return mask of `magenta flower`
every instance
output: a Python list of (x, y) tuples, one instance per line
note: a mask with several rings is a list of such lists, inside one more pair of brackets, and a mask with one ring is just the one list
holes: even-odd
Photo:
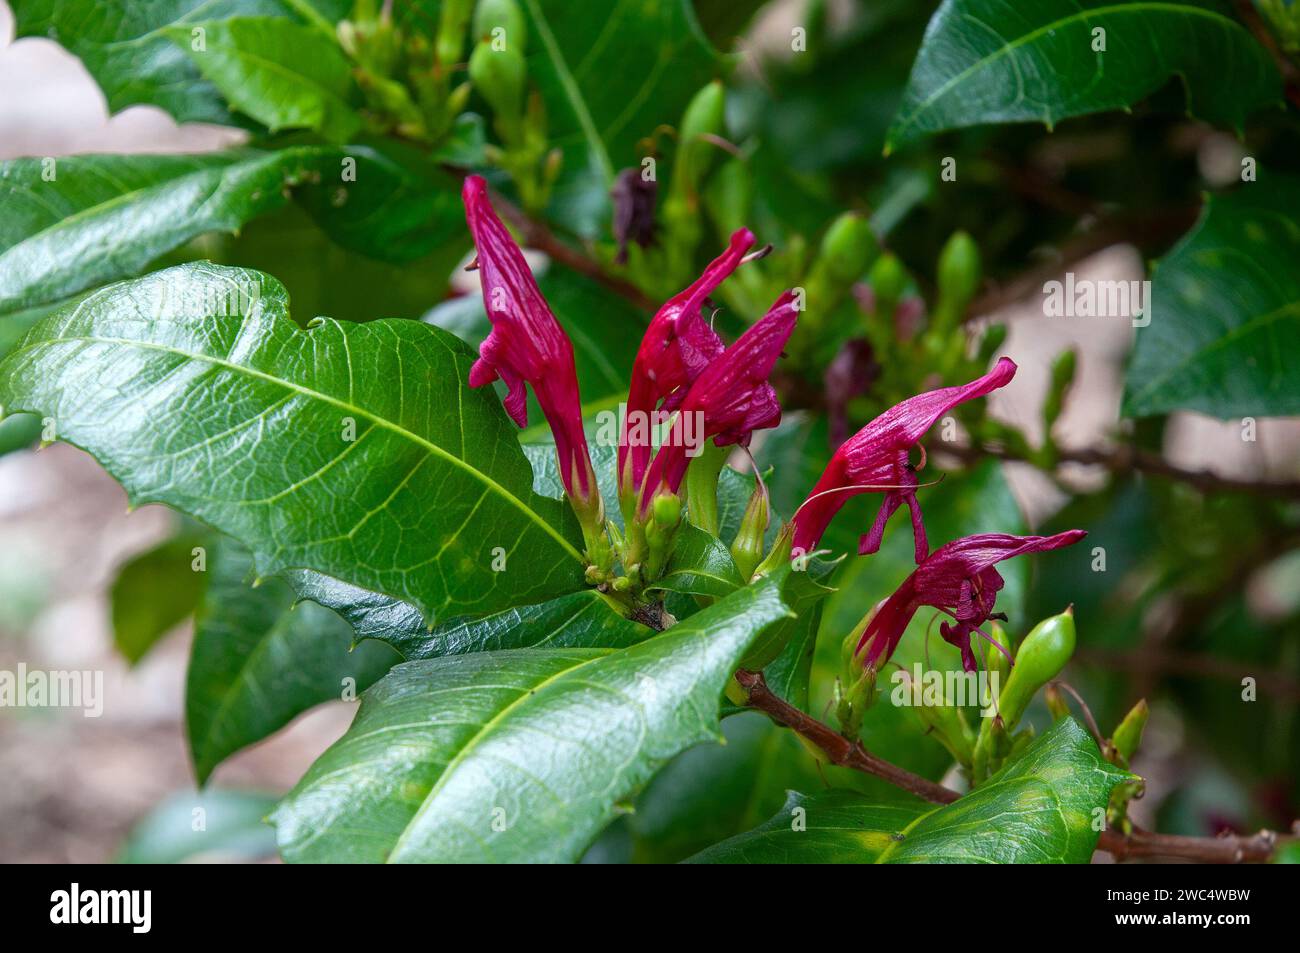
[(831, 519), (851, 496), (869, 492), (881, 492), (885, 495), (872, 528), (860, 539), (860, 554), (867, 555), (879, 550), (886, 522), (904, 502), (908, 506), (912, 518), (916, 561), (919, 565), (926, 557), (928, 546), (916, 492), (918, 482), (915, 469), (908, 461), (909, 452), (939, 418), (961, 403), (985, 395), (1009, 382), (1016, 372), (1016, 364), (1004, 356), (989, 373), (965, 385), (937, 389), (903, 401), (873, 420), (839, 447), (806, 501), (799, 507), (792, 521), (794, 528), (793, 546), (796, 553), (814, 552)]
[(949, 542), (926, 557), (896, 591), (880, 605), (868, 624), (857, 647), (859, 655), (866, 649), (863, 665), (877, 670), (888, 661), (914, 615), (921, 606), (931, 606), (950, 615), (956, 624), (945, 621), (940, 626), (941, 637), (961, 650), (963, 670), (975, 672), (976, 664), (971, 642), (972, 634), (978, 631), (988, 639), (979, 627), (992, 615), (997, 593), (1004, 587), (1004, 580), (994, 567), (997, 563), (1023, 554), (1053, 550), (1075, 543), (1087, 535), (1083, 530), (1070, 530), (1049, 537), (996, 534), (974, 535)]
[(725, 345), (702, 315), (701, 310), (708, 296), (737, 268), (756, 239), (748, 229), (738, 229), (731, 237), (729, 248), (712, 262), (695, 282), (666, 302), (652, 319), (643, 338), (633, 365), (625, 416), (618, 451), (618, 470), (621, 493), (631, 495), (639, 489), (651, 456), (650, 428), (644, 423), (663, 400), (663, 411), (672, 411), (680, 404), (690, 386), (705, 368), (724, 351)]
[(508, 414), (521, 427), (528, 425), (525, 383), (530, 384), (554, 435), (561, 478), (581, 517), (590, 515), (598, 526), (603, 520), (603, 513), (583, 513), (600, 503), (582, 423), (581, 406), (571, 341), (550, 310), (519, 248), (491, 206), (484, 179), (473, 174), (464, 180), (463, 197), (468, 224), (477, 249), (484, 304), (493, 329), (480, 346), (480, 357), (470, 370), (469, 386), (481, 387), (501, 378), (509, 389), (503, 404)]
[(698, 436), (700, 443), (713, 437), (719, 447), (733, 444), (748, 445), (753, 431), (772, 427), (780, 423), (781, 411), (775, 391), (767, 380), (796, 324), (798, 309), (795, 294), (786, 291), (766, 314), (702, 371), (681, 400), (678, 414), (664, 443), (647, 469), (638, 511), (643, 518), (656, 494), (677, 494), (691, 459), (686, 422), (691, 414), (703, 421)]

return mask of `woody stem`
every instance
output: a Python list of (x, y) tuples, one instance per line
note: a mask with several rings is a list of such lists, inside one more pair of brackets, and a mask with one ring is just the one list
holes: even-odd
[[(734, 677), (747, 694), (747, 706), (765, 713), (780, 725), (792, 729), (823, 752), (831, 763), (878, 777), (924, 800), (937, 804), (950, 804), (962, 796), (957, 792), (899, 767), (871, 753), (858, 741), (851, 741), (838, 732), (783, 700), (769, 689), (762, 674), (741, 669)], [(1112, 828), (1103, 831), (1097, 846), (1119, 860), (1142, 857), (1180, 858), (1208, 863), (1266, 862), (1271, 860), (1279, 844), (1295, 838), (1282, 838), (1271, 831), (1263, 830), (1251, 835), (1203, 838), (1161, 834), (1134, 827), (1128, 835)]]

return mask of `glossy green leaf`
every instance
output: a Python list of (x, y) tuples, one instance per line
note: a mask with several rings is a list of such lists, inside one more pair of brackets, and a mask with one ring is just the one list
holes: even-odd
[(264, 820), (277, 799), (272, 795), (236, 789), (209, 789), (201, 792), (179, 792), (167, 798), (136, 824), (118, 851), (115, 862), (126, 864), (235, 863), (269, 859), (275, 856), (274, 830)]
[(128, 560), (120, 569), (109, 593), (114, 644), (129, 662), (135, 663), (164, 635), (196, 611), (208, 586), (205, 572), (195, 570), (195, 548), (206, 542), (201, 534), (183, 532)]
[[(212, 83), (234, 108), (265, 125), (272, 132), (284, 129), (309, 129), (334, 142), (344, 142), (362, 128), (361, 114), (354, 108), (355, 91), (351, 66), (332, 34), (279, 17), (234, 17), (223, 20), (207, 20), (166, 29), (165, 34), (188, 55), (201, 74)], [(201, 41), (192, 31), (204, 31)]]
[(204, 783), (218, 764), (233, 753), (270, 736), (306, 710), (329, 700), (354, 699), (401, 659), (390, 647), (369, 641), (353, 649), (351, 628), (333, 612), (309, 601), (295, 605), (293, 590), (275, 577), (260, 580), (254, 588), (254, 566), (248, 551), (228, 540), (219, 540), (209, 548), (210, 585), (197, 619), (186, 685), (186, 719), (190, 749), (199, 783)]
[(1295, 358), (1300, 335), (1300, 274), (1295, 265), (1300, 256), (1300, 181), (1263, 173), (1259, 182), (1245, 183), (1229, 194), (1210, 196), (1198, 225), (1160, 261), (1152, 281), (1150, 323), (1137, 329), (1134, 356), (1128, 371), (1124, 411), (1127, 416), (1145, 416), (1179, 410), (1197, 410), (1220, 418), (1300, 414), (1300, 363)]
[(1071, 718), (1055, 724), (984, 785), (950, 805), (937, 807), (912, 799), (882, 805), (858, 793), (834, 791), (812, 797), (794, 794), (780, 813), (760, 827), (709, 848), (692, 858), (694, 862), (721, 863), (1087, 863), (1095, 849), (1111, 788), (1128, 775), (1102, 759), (1092, 738)]
[(285, 289), (269, 275), (196, 263), (105, 288), (39, 323), (0, 364), (0, 405), (53, 416), (60, 438), (90, 451), (124, 486), (133, 503), (166, 502), (251, 547), (263, 575), (301, 566), (413, 603), (430, 621), (542, 601), (582, 587), (577, 521), (562, 503), (537, 496), (513, 427), (491, 390), (470, 390), (465, 382), (475, 354), (452, 335), (417, 321), (383, 320), (353, 326), (321, 317), (306, 331), (289, 320)]
[(732, 592), (744, 585), (727, 546), (707, 532), (683, 520), (677, 531), (673, 551), (660, 577), (652, 583), (654, 589), (720, 598)]
[(451, 249), (457, 257), (471, 245), (460, 197), (460, 181), (426, 158), (388, 144), (384, 151), (372, 147), (351, 145), (343, 149), (319, 149), (312, 152), (316, 174), (296, 187), (292, 196), (337, 245), (384, 261), (407, 263), (442, 249)]
[(285, 574), (299, 596), (333, 609), (353, 627), (356, 640), (375, 639), (388, 643), (408, 660), (425, 659), (479, 652), (532, 647), (571, 648), (620, 648), (643, 640), (653, 634), (649, 628), (624, 618), (606, 599), (594, 590), (585, 589), (541, 604), (517, 607), (486, 615), (446, 622), (429, 629), (414, 606), (399, 600), (342, 583), (318, 573), (298, 570)]
[(767, 716), (752, 711), (724, 719), (725, 746), (702, 745), (682, 753), (657, 773), (642, 793), (627, 820), (632, 840), (631, 859), (639, 863), (675, 863), (725, 838), (750, 830), (780, 809), (789, 790), (818, 790), (824, 784), (815, 762), (794, 733), (773, 723)]
[(221, 93), (201, 76), (186, 54), (166, 37), (168, 27), (188, 32), (200, 21), (238, 16), (285, 16), (302, 23), (339, 20), (351, 7), (351, 0), (151, 0), (147, 2), (109, 3), (104, 0), (27, 0), (13, 5), (17, 37), (39, 36), (54, 40), (78, 57), (106, 95), (110, 113), (138, 103), (159, 106), (179, 121), (231, 123), (231, 117)]
[(302, 179), (311, 169), (309, 150), (288, 150), (276, 153), (236, 150), (202, 155), (76, 156), (53, 159), (17, 159), (0, 162), (0, 189), (5, 213), (0, 218), (0, 314), (61, 300), (77, 292), (139, 272), (161, 254), (207, 231), (234, 231), (249, 220), (284, 204), (286, 187)]
[(1189, 112), (1210, 122), (1241, 129), (1251, 112), (1280, 102), (1280, 79), (1269, 55), (1225, 5), (1209, 0), (1039, 0), (1012, 6), (998, 0), (945, 0), (930, 21), (901, 105), (885, 142), (888, 150), (938, 131), (991, 123), (1038, 121), (1050, 127), (1063, 118), (1131, 106), (1177, 76), (1185, 83)]
[(521, 649), (411, 662), (399, 666), (368, 693), (348, 734), (322, 756), (274, 814), (282, 854), (289, 861), (570, 861), (578, 859), (619, 808), (669, 757), (696, 743), (718, 739), (718, 700), (725, 680), (757, 633), (786, 614), (776, 580), (737, 592), (659, 636), (625, 649)]
[(690, 863), (732, 864), (769, 863), (872, 863), (912, 823), (927, 812), (929, 806), (918, 800), (900, 796), (897, 802), (877, 803), (861, 793), (841, 789), (810, 796), (792, 791), (780, 811), (767, 821), (752, 830), (732, 837), (703, 850), (689, 859)]
[(637, 164), (646, 152), (637, 144), (663, 124), (676, 125), (691, 97), (720, 71), (723, 62), (700, 31), (688, 0), (662, 0), (650, 4), (621, 0), (613, 4), (591, 0), (519, 0), (528, 20), (527, 56), (529, 77), (539, 90), (546, 107), (550, 144), (563, 150), (563, 169), (553, 192), (552, 213), (560, 222), (584, 235), (594, 235), (607, 222), (609, 211), (608, 191), (617, 170)]

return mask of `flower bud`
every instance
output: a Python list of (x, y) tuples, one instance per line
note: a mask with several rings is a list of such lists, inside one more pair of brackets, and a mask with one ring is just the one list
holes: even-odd
[(909, 279), (906, 269), (897, 256), (889, 252), (884, 252), (873, 264), (868, 275), (868, 282), (874, 295), (876, 314), (886, 321), (892, 320), (896, 308), (907, 288)]
[(731, 452), (732, 447), (719, 447), (711, 441), (706, 441), (700, 455), (691, 462), (685, 475), (684, 486), (688, 519), (694, 525), (716, 537), (719, 532), (719, 520), (717, 490), (721, 470)]
[(493, 50), (490, 40), (482, 40), (475, 47), (470, 57), (468, 70), (471, 81), (491, 106), (503, 138), (515, 138), (505, 132), (517, 128), (522, 115), (526, 80), (526, 65), (522, 51), (509, 45), (504, 50)]
[(442, 0), (436, 42), (436, 61), (445, 68), (449, 67), (459, 62), (464, 48), (465, 35), (474, 11), (474, 0)]
[(1076, 638), (1075, 622), (1072, 607), (1065, 611), (1042, 621), (1027, 635), (1016, 653), (1015, 664), (999, 698), (999, 712), (1008, 729), (1015, 726), (1038, 690), (1057, 676), (1068, 662), (1074, 650)]
[(515, 0), (478, 0), (473, 17), (473, 35), (478, 40), (494, 40), (493, 31), (497, 28), (503, 28), (504, 32), (499, 34), (504, 41), (505, 49), (515, 48), (521, 55), (525, 52), (527, 35), (524, 17)]
[(981, 277), (981, 259), (978, 247), (970, 235), (963, 231), (957, 231), (949, 239), (940, 253), (938, 264), (937, 283), (941, 301), (947, 298), (960, 312), (973, 299), (978, 289)]
[(1138, 701), (1126, 715), (1114, 732), (1111, 739), (1111, 746), (1119, 759), (1116, 763), (1125, 768), (1138, 749), (1145, 726), (1149, 716), (1149, 707), (1144, 697)]
[(721, 82), (714, 80), (698, 91), (688, 104), (681, 120), (676, 161), (673, 174), (672, 191), (676, 194), (697, 193), (718, 151), (716, 147), (702, 138), (706, 136), (722, 136), (725, 132), (725, 91)]
[(739, 529), (730, 549), (734, 561), (743, 579), (748, 580), (762, 560), (765, 548), (764, 539), (770, 517), (768, 491), (760, 479), (756, 484), (743, 515)]

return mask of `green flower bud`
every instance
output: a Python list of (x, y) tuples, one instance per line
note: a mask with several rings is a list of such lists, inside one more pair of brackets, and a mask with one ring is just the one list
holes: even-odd
[(937, 283), (941, 298), (948, 298), (961, 309), (973, 299), (978, 289), (981, 277), (981, 259), (978, 247), (970, 235), (962, 230), (951, 235), (941, 252), (938, 263)]
[(720, 136), (725, 133), (725, 89), (720, 81), (712, 81), (697, 92), (687, 106), (680, 123), (677, 155), (671, 190), (674, 194), (697, 193), (718, 151), (714, 145), (702, 139), (705, 135)]
[(837, 679), (835, 686), (836, 715), (843, 735), (855, 740), (860, 732), (865, 713), (875, 701), (876, 693), (877, 673), (874, 668), (867, 668), (860, 671), (846, 690), (842, 689), (841, 683)]
[(663, 493), (655, 497), (652, 504), (652, 513), (654, 524), (661, 529), (672, 529), (678, 525), (681, 515), (681, 498), (671, 493)]
[(464, 48), (465, 37), (475, 5), (473, 0), (442, 0), (436, 42), (436, 50), (437, 62), (444, 67), (449, 67), (459, 62)]
[(819, 268), (823, 270), (827, 280), (846, 287), (859, 278), (873, 262), (879, 253), (879, 244), (867, 218), (855, 212), (848, 212), (841, 215), (831, 224), (823, 238), (818, 259), (814, 266), (814, 273)]
[(1071, 657), (1075, 647), (1076, 635), (1073, 611), (1070, 607), (1064, 612), (1042, 621), (1027, 635), (1016, 653), (1015, 664), (999, 698), (999, 712), (1008, 729), (1015, 726), (1038, 690), (1059, 675)]
[(876, 313), (883, 318), (892, 319), (898, 303), (906, 292), (909, 281), (907, 270), (897, 256), (889, 252), (883, 252), (869, 270), (868, 282), (874, 294)]
[(762, 560), (765, 548), (764, 539), (770, 517), (770, 510), (767, 490), (762, 482), (758, 481), (748, 503), (742, 518), (740, 527), (730, 549), (734, 561), (743, 579), (748, 580)]
[(787, 522), (783, 526), (774, 543), (773, 548), (754, 571), (752, 579), (756, 580), (770, 574), (791, 561), (793, 541), (793, 525)]
[[(688, 520), (694, 525), (717, 537), (719, 530), (719, 520), (717, 494), (718, 481), (723, 467), (733, 447), (719, 447), (710, 439), (705, 444), (699, 456), (692, 460), (687, 470), (684, 485)], [(631, 503), (635, 506), (635, 493), (629, 493)]]
[(504, 139), (511, 140), (517, 137), (507, 134), (507, 130), (516, 130), (522, 116), (526, 83), (526, 64), (522, 52), (512, 47), (495, 51), (487, 40), (478, 42), (470, 57), (468, 70), (471, 81), (491, 106)]
[[(498, 46), (504, 45), (505, 49), (515, 49), (521, 54), (525, 53), (527, 36), (525, 21), (523, 14), (515, 0), (478, 0), (473, 19), (473, 33), (476, 40), (498, 41)], [(494, 33), (499, 28), (504, 32)]]
[(1114, 732), (1111, 739), (1111, 745), (1120, 760), (1116, 762), (1122, 767), (1126, 767), (1138, 749), (1144, 729), (1149, 717), (1149, 707), (1144, 697), (1138, 701), (1126, 715)]

